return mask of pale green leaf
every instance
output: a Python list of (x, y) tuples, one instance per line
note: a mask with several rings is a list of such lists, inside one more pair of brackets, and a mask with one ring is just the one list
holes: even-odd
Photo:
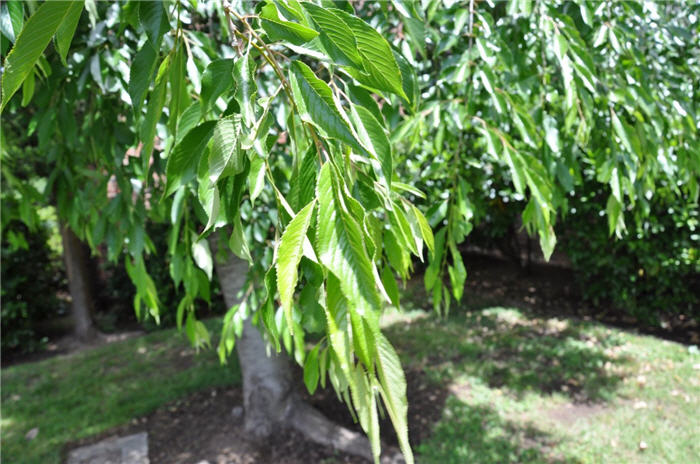
[(420, 210), (414, 205), (411, 205), (411, 209), (419, 226), (424, 242), (425, 240), (426, 245), (431, 253), (434, 251), (434, 238), (432, 230), (427, 220)]
[(284, 310), (288, 325), (291, 331), (293, 325), (292, 316), (292, 308), (294, 292), (296, 287), (298, 276), (298, 266), (303, 254), (303, 243), (308, 229), (311, 222), (312, 216), (316, 202), (312, 201), (307, 205), (289, 222), (282, 235), (277, 258), (277, 281), (280, 297), (280, 301)]
[(278, 13), (277, 9), (273, 3), (267, 3), (262, 9), (260, 15), (261, 21), (261, 25), (271, 40), (276, 41), (286, 41), (298, 45), (302, 45), (318, 36), (318, 32), (303, 25), (296, 23), (280, 19)]
[(249, 192), (251, 204), (252, 206), (255, 201), (263, 190), (265, 183), (265, 160), (259, 156), (254, 156), (252, 160), (248, 177)]
[(363, 61), (358, 52), (358, 45), (350, 27), (334, 12), (309, 2), (303, 2), (302, 5), (311, 16), (320, 33), (320, 40), (332, 60), (338, 64), (353, 66), (363, 70)]
[(381, 386), (381, 392), (386, 409), (395, 429), (400, 447), (407, 464), (412, 464), (414, 461), (408, 437), (406, 389), (405, 377), (398, 357), (394, 349), (388, 341), (381, 333), (375, 334), (377, 351), (376, 365), (378, 378)]
[(244, 233), (243, 226), (240, 219), (240, 215), (238, 213), (233, 220), (234, 226), (232, 234), (229, 240), (229, 246), (235, 255), (242, 259), (246, 260), (250, 263), (252, 263), (252, 259), (247, 240)]
[(310, 117), (310, 121), (324, 131), (329, 137), (336, 138), (359, 151), (363, 151), (363, 149), (351, 131), (346, 121), (341, 115), (336, 106), (330, 87), (323, 81), (317, 78), (309, 67), (301, 61), (296, 61), (291, 65), (300, 91), (300, 96)]
[(241, 119), (246, 127), (252, 127), (256, 121), (256, 116), (254, 108), (254, 103), (257, 92), (257, 86), (254, 74), (255, 65), (254, 60), (250, 59), (250, 52), (246, 52), (234, 65), (233, 70), (234, 81), (236, 86), (234, 95), (241, 108)]
[(198, 267), (202, 269), (206, 274), (211, 281), (213, 269), (213, 261), (211, 251), (207, 240), (204, 239), (193, 242), (192, 247), (192, 253), (194, 260)]
[(229, 166), (235, 175), (243, 170), (244, 156), (240, 146), (240, 115), (235, 115), (230, 117), (222, 119), (218, 121), (214, 130), (213, 135), (212, 145), (209, 157), (209, 180), (215, 184)]
[(380, 300), (374, 278), (375, 271), (364, 244), (362, 229), (352, 216), (339, 203), (342, 193), (339, 188), (334, 186), (337, 181), (334, 177), (330, 163), (325, 163), (321, 169), (317, 190), (317, 196), (319, 203), (317, 242), (320, 262), (338, 278), (343, 293), (350, 302), (366, 317), (373, 311), (380, 307)]
[(362, 57), (362, 63), (366, 72), (364, 80), (371, 86), (379, 90), (391, 92), (405, 99), (410, 101), (403, 88), (401, 73), (390, 45), (382, 35), (362, 20), (354, 16), (339, 10), (333, 10), (351, 29), (357, 41), (357, 46)]
[(73, 2), (67, 1), (49, 1), (41, 4), (34, 14), (28, 19), (16, 40), (12, 49), (3, 62), (2, 85), (2, 102), (0, 109), (2, 111), (10, 99), (19, 88), (45, 49), (63, 21), (73, 10)]

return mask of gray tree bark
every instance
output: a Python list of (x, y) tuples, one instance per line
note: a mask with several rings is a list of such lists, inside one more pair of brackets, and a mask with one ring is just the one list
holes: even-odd
[[(281, 427), (287, 427), (297, 430), (313, 441), (342, 451), (372, 459), (369, 442), (365, 436), (346, 429), (332, 422), (311, 406), (303, 401), (296, 389), (289, 358), (284, 354), (276, 354), (273, 349), (268, 349), (268, 345), (259, 331), (247, 320), (244, 324), (242, 336), (236, 342), (237, 353), (243, 377), (244, 419), (244, 429), (255, 439), (262, 440)], [(226, 305), (230, 307), (240, 301), (238, 296), (244, 285), (248, 264), (229, 252), (223, 263), (215, 259), (215, 266)], [(215, 240), (211, 240), (213, 254), (216, 255)]]
[(94, 304), (90, 275), (88, 268), (86, 247), (67, 225), (61, 224), (61, 232), (63, 247), (63, 253), (71, 298), (71, 313), (74, 325), (74, 334), (81, 342), (88, 342), (94, 340), (98, 334), (93, 324)]

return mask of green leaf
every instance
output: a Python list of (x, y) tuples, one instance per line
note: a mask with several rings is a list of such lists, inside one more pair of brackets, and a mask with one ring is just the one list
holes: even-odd
[(606, 209), (606, 213), (608, 217), (609, 231), (611, 235), (615, 233), (618, 238), (622, 238), (622, 232), (625, 231), (624, 215), (622, 213), (622, 204), (616, 199), (614, 195), (610, 195), (607, 202)]
[(300, 96), (310, 117), (309, 121), (324, 131), (329, 137), (337, 139), (352, 147), (362, 153), (363, 149), (351, 131), (346, 121), (337, 109), (330, 87), (323, 81), (317, 78), (309, 67), (301, 61), (296, 61), (291, 65), (300, 91)]
[(166, 167), (166, 188), (165, 195), (168, 196), (173, 193), (182, 185), (192, 179), (196, 173), (200, 157), (207, 145), (213, 133), (216, 123), (215, 121), (208, 121), (199, 125), (187, 133), (180, 143), (176, 145), (168, 157)]
[(615, 111), (611, 111), (612, 125), (615, 132), (622, 142), (622, 144), (630, 153), (634, 154), (638, 153), (634, 149), (627, 129), (620, 119), (618, 117)]
[(218, 188), (214, 185), (210, 185), (209, 183), (200, 183), (198, 186), (198, 199), (207, 216), (207, 222), (204, 229), (200, 235), (202, 236), (212, 228), (216, 223), (219, 215), (220, 207), (220, 197)]
[(233, 221), (234, 226), (232, 234), (229, 240), (229, 246), (235, 255), (242, 259), (246, 260), (250, 263), (252, 263), (252, 259), (249, 248), (248, 243), (243, 230), (243, 226), (240, 219), (240, 214), (237, 214)]
[(317, 190), (317, 197), (319, 201), (317, 244), (320, 262), (338, 278), (343, 293), (363, 317), (367, 317), (376, 309), (380, 307), (380, 299), (375, 284), (374, 276), (376, 271), (367, 253), (364, 243), (362, 229), (352, 216), (345, 210), (340, 202), (342, 191), (333, 185), (339, 181), (335, 179), (330, 163), (325, 163), (321, 169)]
[(420, 229), (422, 237), (431, 253), (434, 251), (434, 238), (432, 230), (426, 218), (421, 212), (415, 205), (411, 205), (411, 209)]
[(297, 175), (291, 180), (297, 191), (297, 197), (295, 203), (295, 210), (299, 210), (304, 205), (305, 205), (315, 197), (315, 193), (317, 180), (318, 167), (316, 147), (312, 145), (306, 151)]
[(240, 147), (240, 115), (233, 115), (233, 116), (219, 120), (213, 132), (213, 138), (212, 145), (209, 157), (209, 179), (212, 184), (217, 182), (227, 169), (232, 170), (233, 175), (243, 171), (244, 157), (245, 156)]
[(448, 273), (450, 277), (450, 283), (452, 288), (452, 292), (456, 300), (461, 300), (467, 275), (466, 270), (461, 255), (454, 242), (451, 239), (448, 244), (452, 258), (452, 264), (448, 269)]
[(211, 252), (207, 239), (194, 241), (192, 245), (192, 253), (194, 260), (198, 267), (202, 269), (206, 274), (210, 281), (211, 280), (213, 271), (213, 261)]
[(204, 114), (216, 100), (234, 85), (233, 72), (234, 61), (231, 59), (219, 59), (209, 63), (202, 76), (201, 96), (202, 108)]
[(169, 117), (168, 126), (171, 132), (176, 134), (177, 130), (177, 122), (180, 116), (190, 102), (190, 100), (185, 78), (186, 74), (186, 58), (185, 45), (178, 41), (175, 51), (170, 53), (172, 57), (169, 69), (170, 95), (168, 109), (169, 107)]
[(368, 74), (361, 75), (359, 80), (363, 80), (369, 85), (379, 90), (388, 91), (410, 101), (403, 88), (401, 74), (399, 67), (389, 44), (382, 35), (362, 20), (340, 10), (334, 10), (351, 29), (357, 41), (357, 46), (362, 57), (362, 64)]
[(66, 65), (66, 58), (69, 48), (77, 27), (83, 8), (83, 1), (73, 1), (64, 19), (56, 32), (56, 47), (62, 62)]
[(354, 121), (359, 140), (369, 149), (381, 166), (380, 172), (377, 173), (380, 178), (384, 178), (387, 186), (391, 186), (392, 172), (392, 154), (391, 145), (387, 136), (384, 128), (370, 111), (361, 106), (352, 105), (351, 111)]
[(32, 98), (34, 94), (35, 86), (35, 73), (31, 72), (24, 81), (22, 85), (22, 100), (21, 105), (24, 106), (28, 105)]
[(288, 326), (291, 330), (293, 326), (292, 313), (293, 298), (298, 278), (298, 266), (303, 254), (303, 244), (309, 227), (316, 202), (314, 200), (307, 205), (289, 222), (282, 235), (278, 251), (277, 264), (277, 281), (280, 297), (280, 301), (284, 310)]
[(363, 70), (363, 61), (358, 52), (358, 45), (351, 29), (340, 17), (333, 12), (329, 10), (308, 2), (303, 2), (302, 5), (311, 16), (320, 33), (320, 40), (332, 60), (338, 64), (352, 66)]
[(138, 116), (146, 92), (149, 87), (150, 83), (155, 67), (157, 56), (156, 51), (150, 43), (146, 42), (135, 56), (131, 68), (130, 77), (128, 87), (128, 92), (135, 112)]
[(277, 9), (274, 4), (268, 2), (262, 9), (260, 15), (261, 21), (261, 25), (266, 32), (269, 38), (274, 41), (286, 41), (296, 45), (302, 45), (320, 35), (316, 31), (300, 24), (283, 20), (279, 18)]
[(415, 108), (416, 105), (419, 99), (420, 88), (415, 69), (401, 54), (394, 50), (392, 50), (400, 71), (401, 82), (404, 92), (408, 97), (407, 102), (411, 108)]
[(388, 266), (385, 266), (382, 271), (381, 277), (382, 283), (386, 291), (389, 296), (394, 307), (399, 308), (400, 306), (400, 296), (398, 287), (394, 276), (391, 270)]
[(426, 51), (425, 47), (426, 41), (426, 22), (418, 18), (404, 16), (402, 20), (409, 37), (423, 58), (426, 58)]
[(15, 0), (11, 0), (6, 2), (3, 2), (7, 7), (10, 19), (12, 30), (12, 34), (11, 40), (14, 42), (24, 26), (24, 7), (22, 1)]
[(139, 21), (149, 40), (154, 47), (158, 47), (164, 30), (164, 21), (167, 21), (165, 11), (161, 0), (150, 0), (148, 1), (142, 1), (138, 3), (138, 11)]
[(75, 9), (72, 1), (48, 1), (41, 4), (34, 14), (29, 18), (16, 40), (12, 49), (6, 58), (3, 64), (4, 69), (2, 75), (2, 102), (0, 106), (0, 113), (4, 108), (10, 99), (22, 84), (45, 49), (63, 21)]
[(250, 52), (248, 51), (234, 64), (233, 71), (233, 75), (236, 86), (234, 95), (241, 108), (241, 118), (246, 127), (252, 127), (256, 121), (256, 117), (254, 109), (254, 103), (257, 92), (257, 87), (254, 74), (255, 66), (254, 61), (250, 59)]
[(178, 120), (177, 125), (177, 138), (175, 143), (177, 143), (200, 121), (202, 112), (200, 103), (199, 101), (195, 101), (184, 111)]
[(265, 183), (265, 161), (262, 157), (255, 155), (252, 160), (248, 177), (249, 192), (251, 204), (252, 206), (255, 201), (263, 190)]
[(389, 416), (395, 428), (400, 447), (407, 464), (412, 464), (414, 461), (408, 438), (407, 414), (406, 383), (404, 374), (398, 356), (389, 342), (381, 333), (375, 334), (377, 352), (376, 365), (378, 378), (381, 386), (380, 390)]
[(144, 172), (148, 172), (148, 166), (147, 162), (149, 159), (155, 143), (156, 130), (157, 124), (163, 113), (167, 87), (165, 79), (160, 81), (162, 82), (157, 83), (155, 88), (150, 95), (147, 107), (146, 116), (141, 126), (140, 137), (144, 144), (143, 151), (145, 160), (143, 168)]
[(304, 363), (303, 372), (304, 382), (309, 393), (313, 395), (318, 385), (319, 377), (319, 363), (318, 359), (319, 345), (316, 345), (307, 355)]

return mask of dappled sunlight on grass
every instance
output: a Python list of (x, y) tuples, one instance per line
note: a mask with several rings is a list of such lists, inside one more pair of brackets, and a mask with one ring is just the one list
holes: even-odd
[(493, 388), (502, 388), (511, 394), (522, 395), (531, 391), (546, 394), (558, 392), (578, 401), (592, 401), (605, 400), (614, 392), (624, 370), (626, 359), (615, 351), (622, 343), (615, 335), (583, 323), (553, 319), (545, 320), (525, 317), (515, 309), (492, 308), (480, 312), (456, 315), (446, 320), (440, 320), (434, 317), (416, 320), (408, 332), (405, 326), (388, 327), (388, 332), (407, 363), (419, 363), (430, 367), (429, 374), (436, 381), (467, 375), (478, 377)]
[[(429, 313), (387, 325), (385, 330), (400, 354), (408, 376), (423, 375), (442, 400), (437, 406), (443, 412), (429, 435), (418, 447), (421, 462), (435, 463), (568, 462), (693, 462), (700, 454), (700, 445), (695, 436), (700, 427), (700, 418), (694, 412), (700, 404), (700, 355), (682, 345), (650, 337), (643, 337), (591, 322), (553, 318), (543, 318), (515, 308), (494, 307), (471, 312), (454, 313), (444, 320)], [(409, 388), (409, 417), (412, 400)]]
[(418, 447), (421, 462), (441, 464), (482, 463), (505, 463), (509, 462), (528, 463), (555, 462), (579, 462), (574, 459), (563, 459), (553, 455), (553, 448), (556, 441), (551, 435), (528, 424), (524, 425), (505, 419), (496, 411), (487, 405), (470, 405), (451, 396), (446, 402), (443, 420), (436, 425), (430, 439)]

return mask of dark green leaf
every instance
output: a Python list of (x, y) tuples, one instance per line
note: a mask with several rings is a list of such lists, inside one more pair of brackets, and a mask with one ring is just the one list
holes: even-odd
[(56, 47), (63, 63), (66, 64), (66, 56), (77, 27), (83, 8), (83, 1), (73, 1), (64, 19), (56, 32)]
[(196, 172), (199, 162), (200, 157), (207, 145), (213, 133), (216, 123), (215, 121), (207, 121), (194, 128), (183, 138), (181, 142), (174, 147), (171, 153), (168, 157), (166, 168), (166, 190), (165, 195), (167, 196), (175, 192), (179, 187), (193, 178)]
[(146, 42), (135, 56), (132, 64), (128, 89), (134, 111), (138, 116), (146, 92), (150, 85), (151, 77), (153, 74), (155, 67), (157, 55), (156, 51), (150, 43)]

